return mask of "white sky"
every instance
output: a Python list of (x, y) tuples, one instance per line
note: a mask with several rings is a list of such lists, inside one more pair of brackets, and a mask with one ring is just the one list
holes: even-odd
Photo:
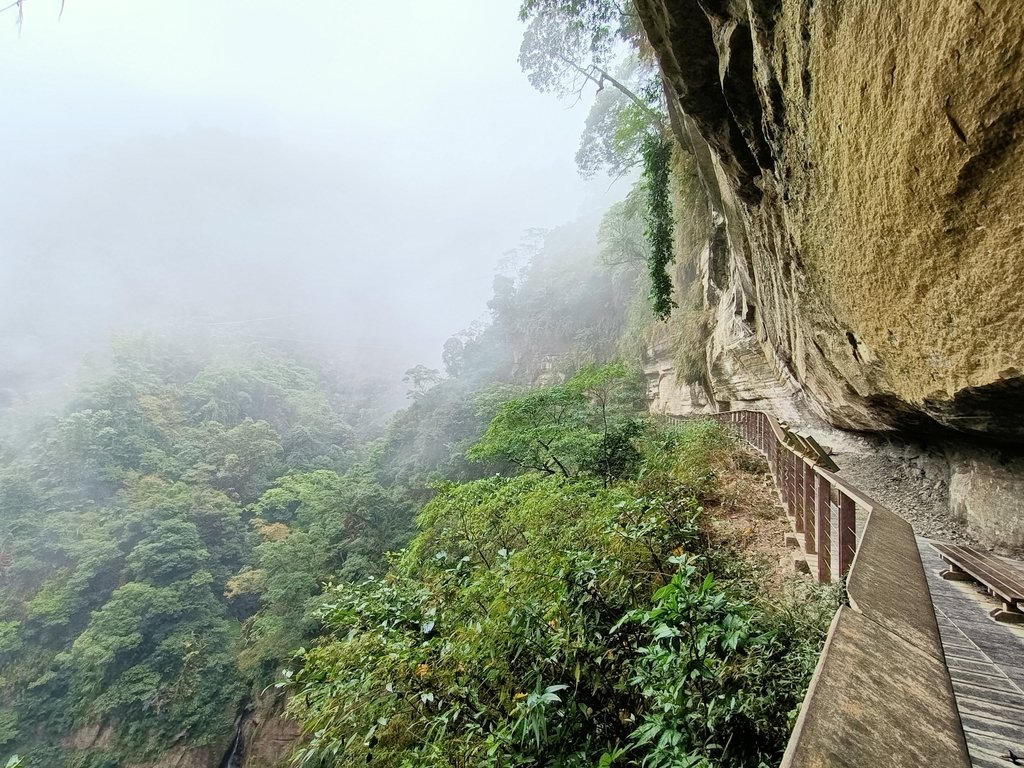
[(483, 313), (496, 263), (529, 228), (557, 226), (606, 197), (607, 179), (585, 185), (572, 162), (588, 105), (572, 108), (532, 90), (516, 63), (521, 33), (517, 0), (446, 0), (390, 2), (223, 0), (68, 0), (61, 23), (56, 22), (59, 0), (25, 0), (25, 22), (19, 38), (13, 9), (0, 14), (0, 298), (0, 352), (11, 366), (51, 352), (76, 352), (105, 342), (109, 329), (150, 323), (219, 322), (299, 312), (308, 318), (303, 333), (315, 327), (339, 345), (382, 350), (404, 367), (437, 360), (442, 341)]

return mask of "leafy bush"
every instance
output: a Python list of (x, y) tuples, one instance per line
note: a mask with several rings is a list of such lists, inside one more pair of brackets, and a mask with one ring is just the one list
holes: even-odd
[(522, 470), (573, 477), (582, 472), (598, 476), (607, 484), (626, 474), (639, 458), (633, 441), (643, 430), (634, 410), (639, 399), (639, 382), (619, 363), (599, 367), (588, 364), (563, 385), (539, 389), (504, 403), (479, 442), (466, 453), (473, 460), (503, 459)]
[(646, 707), (640, 726), (629, 736), (632, 750), (645, 755), (641, 764), (655, 768), (685, 766), (704, 768), (721, 765), (758, 767), (777, 765), (796, 718), (805, 687), (813, 671), (828, 622), (837, 605), (834, 595), (824, 593), (802, 605), (794, 603), (786, 609), (766, 607), (733, 585), (720, 585), (698, 557), (682, 556), (671, 559), (680, 567), (669, 583), (654, 594), (652, 609), (634, 612), (626, 620), (643, 626), (651, 640), (640, 651), (633, 683), (642, 689)]
[[(805, 597), (818, 611), (781, 610), (762, 601), (751, 570), (716, 541), (701, 500), (712, 495), (732, 442), (715, 423), (706, 420), (633, 442), (638, 458), (630, 471), (609, 484), (596, 466), (567, 474), (542, 467), (515, 477), (495, 477), (441, 487), (419, 518), (420, 533), (383, 578), (332, 587), (325, 595), (325, 638), (306, 652), (288, 682), (292, 712), (302, 720), (309, 740), (297, 756), (304, 765), (488, 766), (759, 765), (780, 757), (794, 712), (806, 687), (834, 605), (816, 594)], [(546, 435), (556, 444), (578, 426), (562, 421)], [(491, 428), (512, 429), (511, 414), (499, 414)]]

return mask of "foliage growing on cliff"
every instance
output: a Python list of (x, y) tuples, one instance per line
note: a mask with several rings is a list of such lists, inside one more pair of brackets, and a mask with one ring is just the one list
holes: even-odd
[[(522, 388), (538, 382), (551, 383), (589, 363), (604, 363), (616, 357), (618, 343), (624, 332), (626, 313), (635, 293), (640, 264), (625, 263), (612, 268), (598, 264), (599, 245), (594, 236), (595, 221), (583, 221), (546, 232), (518, 253), (520, 266), (507, 269), (495, 282), (490, 325), (469, 329), (446, 345), (449, 376), (422, 394), (392, 420), (372, 462), (379, 480), (405, 488), (417, 501), (429, 498), (428, 486), (437, 480), (470, 480), (497, 468), (466, 461), (465, 452), (483, 433), (501, 403), (521, 393)], [(624, 241), (605, 246), (611, 249), (626, 248)]]
[[(420, 534), (384, 578), (332, 588), (323, 614), (329, 636), (306, 652), (290, 683), (292, 705), (310, 736), (298, 757), (306, 765), (357, 766), (372, 763), (408, 766), (657, 765), (758, 766), (778, 761), (833, 606), (813, 599), (791, 614), (765, 606), (741, 558), (717, 545), (703, 502), (713, 498), (717, 476), (731, 451), (728, 438), (713, 423), (698, 423), (634, 440), (640, 461), (610, 485), (590, 469), (568, 475), (543, 469), (444, 486), (419, 517)], [(514, 420), (502, 419), (494, 428), (502, 432), (520, 428)], [(575, 424), (565, 424), (564, 444), (574, 445)], [(549, 437), (559, 442), (558, 425)]]
[(667, 117), (659, 71), (652, 61), (644, 61), (633, 55), (620, 68), (616, 81), (629, 91), (629, 96), (619, 88), (599, 88), (585, 124), (576, 158), (577, 165), (582, 175), (588, 178), (602, 170), (617, 178), (625, 175), (642, 161), (643, 144), (648, 137), (665, 134)]
[(651, 289), (650, 297), (655, 316), (662, 320), (667, 319), (676, 305), (672, 297), (672, 280), (667, 268), (673, 262), (673, 219), (670, 189), (670, 168), (672, 153), (672, 144), (663, 137), (651, 135), (645, 139), (642, 150), (648, 199), (646, 236), (650, 246), (648, 261)]
[(527, 24), (518, 60), (532, 85), (543, 92), (554, 92), (563, 95), (579, 93), (587, 83), (603, 84), (602, 78), (608, 78), (608, 65), (615, 58), (617, 42), (634, 40), (639, 33), (639, 27), (619, 3), (602, 0), (525, 0), (520, 7), (520, 20)]
[[(670, 189), (672, 142), (668, 139), (667, 110), (659, 71), (649, 54), (640, 56), (641, 30), (636, 26), (631, 4), (622, 5), (601, 0), (526, 0), (521, 6), (520, 17), (526, 24), (519, 60), (531, 83), (541, 91), (581, 96), (588, 83), (596, 87), (595, 101), (588, 118), (576, 159), (582, 173), (589, 176), (602, 167), (619, 177), (641, 161), (643, 168), (643, 182), (647, 196), (646, 224), (649, 247), (648, 264), (652, 309), (657, 319), (666, 320), (675, 306), (668, 267), (673, 258), (673, 224)], [(618, 58), (622, 63), (616, 77), (611, 74), (608, 63)], [(634, 51), (631, 56), (623, 56), (621, 42)]]
[(721, 267), (725, 233), (720, 230), (716, 236), (705, 190), (698, 176), (693, 157), (677, 151), (673, 156), (672, 177), (672, 200), (676, 254), (675, 278), (677, 307), (667, 322), (677, 379), (688, 384), (706, 384), (708, 376), (707, 349), (710, 335), (711, 311), (705, 304), (705, 289), (700, 271), (702, 258), (708, 253), (708, 277), (719, 289), (728, 284), (729, 276)]

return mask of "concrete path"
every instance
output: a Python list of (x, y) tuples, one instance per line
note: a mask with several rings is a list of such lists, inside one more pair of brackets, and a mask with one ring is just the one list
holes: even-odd
[(1021, 759), (1019, 765), (1024, 765), (1024, 625), (1010, 625), (996, 622), (988, 616), (988, 611), (999, 604), (981, 592), (974, 582), (956, 582), (942, 579), (938, 573), (947, 567), (925, 537), (918, 537), (918, 544), (926, 573), (951, 678), (973, 765), (979, 768), (1006, 768), (1014, 764), (1009, 759), (1010, 750)]

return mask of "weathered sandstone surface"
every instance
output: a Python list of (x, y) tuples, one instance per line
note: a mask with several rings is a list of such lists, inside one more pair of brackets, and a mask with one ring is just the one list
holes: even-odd
[[(677, 139), (695, 161), (710, 201), (713, 232), (700, 258), (704, 294), (710, 318), (706, 386), (673, 389), (664, 369), (648, 371), (659, 383), (655, 407), (678, 412), (687, 396), (695, 407), (805, 407), (836, 427), (892, 435), (943, 446), (949, 452), (951, 508), (983, 542), (1024, 547), (1020, 453), (1024, 443), (1024, 53), (1019, 0), (816, 0), (636, 0), (642, 22), (661, 62)], [(651, 369), (665, 368), (667, 357), (653, 354)], [(956, 448), (962, 435), (971, 448)]]

